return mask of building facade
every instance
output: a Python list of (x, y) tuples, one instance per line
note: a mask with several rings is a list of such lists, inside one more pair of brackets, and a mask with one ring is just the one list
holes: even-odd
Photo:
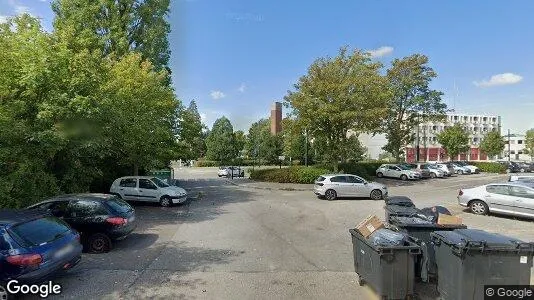
[(446, 161), (450, 159), (446, 152), (437, 140), (437, 135), (447, 128), (459, 124), (463, 125), (469, 134), (470, 144), (470, 148), (466, 153), (462, 153), (457, 157), (451, 158), (454, 160), (463, 160), (484, 161), (490, 159), (487, 155), (480, 150), (480, 144), (486, 133), (493, 131), (501, 132), (501, 116), (476, 115), (456, 114), (447, 114), (446, 119), (441, 122), (427, 122), (414, 129), (414, 133), (416, 137), (414, 144), (406, 146), (406, 161), (411, 162), (416, 161), (417, 157), (416, 153), (417, 145), (419, 145), (419, 161)]
[(274, 102), (271, 108), (270, 124), (271, 134), (275, 135), (281, 132), (282, 128), (282, 103), (278, 102)]
[[(517, 161), (531, 161), (531, 156), (527, 153), (525, 145), (525, 135), (515, 134), (510, 134), (509, 136), (507, 135), (504, 136), (506, 143), (505, 149), (502, 156), (508, 158), (508, 154), (510, 154), (510, 159)], [(509, 147), (508, 145), (509, 142)]]

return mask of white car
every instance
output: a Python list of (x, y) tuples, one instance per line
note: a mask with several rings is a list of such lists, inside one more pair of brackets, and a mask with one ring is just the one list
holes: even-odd
[[(218, 171), (218, 177), (244, 177), (244, 170), (238, 167), (228, 166), (230, 167), (220, 167)], [(233, 176), (232, 174), (233, 172)]]
[(387, 195), (388, 191), (386, 186), (382, 184), (374, 182), (369, 182), (362, 178), (351, 174), (333, 174), (331, 175), (322, 175), (315, 181), (314, 192), (317, 196), (325, 198), (329, 200), (334, 200), (339, 197), (362, 197), (369, 198), (376, 200), (384, 199)]
[(469, 169), (472, 174), (476, 174), (480, 173), (480, 169), (477, 167), (473, 165), (471, 165), (465, 162), (461, 161), (455, 161), (453, 163), (459, 166)]
[(429, 164), (434, 168), (436, 168), (440, 170), (444, 173), (444, 176), (448, 176), (449, 177), (455, 174), (455, 172), (451, 165), (450, 168), (447, 164), (441, 163), (431, 163), (433, 164)]
[(454, 173), (455, 173), (459, 175), (464, 175), (471, 174), (471, 169), (467, 167), (465, 167), (455, 163), (448, 163), (448, 165), (452, 167), (454, 169)]
[(430, 173), (430, 177), (433, 178), (442, 178), (445, 176), (445, 172), (443, 171), (434, 164), (419, 164), (420, 166), (420, 168), (428, 170)]
[(144, 176), (129, 176), (116, 179), (110, 187), (110, 193), (118, 196), (124, 200), (133, 201), (158, 202), (161, 206), (166, 207), (185, 202), (187, 199), (187, 193), (183, 188), (176, 186), (171, 186), (160, 179), (156, 177)]
[(376, 170), (376, 174), (378, 178), (384, 177), (399, 178), (402, 180), (406, 180), (410, 179), (414, 180), (421, 179), (421, 174), (409, 168), (402, 165), (388, 164), (383, 164)]
[(488, 184), (473, 188), (460, 190), (457, 198), (459, 205), (470, 208), (473, 213), (483, 215), (493, 212), (497, 213), (534, 218), (534, 183), (524, 182), (507, 182), (501, 183)]

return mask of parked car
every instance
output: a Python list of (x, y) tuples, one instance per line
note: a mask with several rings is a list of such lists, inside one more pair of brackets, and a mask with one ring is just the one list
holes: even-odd
[(448, 176), (449, 177), (455, 174), (454, 168), (451, 166), (447, 164), (443, 163), (437, 163), (433, 164), (429, 164), (434, 168), (436, 168), (440, 170), (444, 173), (444, 176)]
[(218, 177), (244, 177), (245, 174), (244, 170), (239, 167), (230, 166), (228, 167), (220, 167), (218, 171)]
[(172, 186), (168, 184), (156, 177), (142, 176), (129, 176), (116, 179), (110, 188), (110, 193), (118, 196), (124, 200), (131, 201), (159, 202), (162, 207), (167, 207), (185, 202), (187, 199), (187, 193), (183, 188), (176, 186)]
[(421, 179), (421, 174), (407, 167), (401, 165), (389, 164), (383, 164), (375, 171), (378, 178), (382, 177), (399, 178), (404, 180), (413, 179), (411, 180)]
[[(79, 234), (63, 221), (47, 213), (39, 211), (17, 210), (2, 210), (0, 214), (0, 286), (4, 286), (9, 280), (16, 280), (25, 284), (34, 284), (49, 280), (59, 273), (66, 271), (77, 265), (81, 259), (82, 247)], [(3, 295), (2, 299), (6, 299), (7, 295)]]
[(520, 172), (520, 168), (519, 165), (513, 162), (509, 161), (499, 161), (497, 162), (505, 166), (506, 170), (506, 173), (515, 173)]
[(523, 173), (526, 172), (534, 172), (534, 163), (522, 162), (516, 162), (517, 165), (519, 169), (519, 172)]
[(433, 164), (426, 163), (420, 164), (422, 163), (418, 164), (418, 169), (425, 170), (423, 171), (428, 171), (430, 179), (431, 178), (442, 178), (445, 176), (445, 172), (444, 172)]
[(39, 203), (29, 207), (28, 210), (37, 210), (49, 212), (53, 215), (65, 221), (75, 229), (81, 233), (81, 240), (87, 251), (93, 253), (99, 253), (108, 252), (112, 247), (112, 241), (124, 239), (135, 229), (137, 224), (134, 209), (127, 203), (114, 195), (106, 194), (66, 194)]
[(480, 168), (479, 168), (476, 166), (472, 165), (467, 162), (463, 161), (453, 161), (454, 164), (467, 168), (472, 172), (470, 173), (476, 174), (480, 173)]
[(386, 186), (382, 184), (374, 182), (369, 182), (362, 178), (361, 177), (349, 174), (334, 174), (332, 175), (322, 175), (315, 181), (314, 192), (318, 197), (324, 197), (329, 200), (333, 200), (339, 197), (364, 197), (376, 200), (384, 199), (387, 195), (388, 191)]
[(473, 188), (459, 190), (458, 203), (462, 206), (469, 207), (472, 212), (476, 214), (483, 215), (490, 213), (498, 213), (525, 217), (534, 218), (534, 183), (522, 182), (512, 182), (489, 184)]
[(425, 164), (416, 163), (414, 164), (405, 163), (399, 165), (410, 169), (417, 172), (421, 175), (421, 178), (426, 179), (431, 177), (431, 172), (427, 169), (429, 168), (421, 168), (422, 164), (423, 165)]
[(510, 175), (508, 181), (511, 182), (519, 181), (534, 182), (534, 175)]
[(455, 163), (450, 162), (446, 164), (448, 165), (447, 166), (453, 169), (455, 174), (464, 175), (471, 174), (471, 169), (457, 164)]

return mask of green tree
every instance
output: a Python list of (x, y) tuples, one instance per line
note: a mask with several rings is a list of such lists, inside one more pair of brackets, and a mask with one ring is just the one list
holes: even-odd
[(167, 37), (171, 27), (168, 22), (169, 0), (54, 0), (51, 5), (55, 14), (54, 27), (57, 34), (74, 50), (84, 49), (101, 51), (105, 56), (112, 54), (119, 58), (133, 51), (141, 53), (143, 60), (149, 60), (157, 72), (166, 69), (169, 73), (168, 64), (170, 53)]
[(278, 156), (282, 155), (283, 147), (282, 134), (272, 135), (270, 131), (270, 121), (267, 119), (261, 119), (251, 125), (247, 136), (246, 149), (247, 151), (252, 157), (263, 160), (269, 163), (278, 163)]
[(285, 98), (286, 106), (290, 107), (293, 115), (303, 128), (307, 128), (311, 139), (323, 143), (325, 159), (333, 163), (347, 159), (349, 148), (348, 149), (349, 129), (357, 133), (378, 131), (384, 115), (387, 111), (386, 100), (389, 96), (386, 80), (380, 75), (381, 63), (372, 62), (368, 55), (358, 50), (349, 53), (347, 48), (342, 48), (337, 56), (333, 58), (319, 58), (308, 68), (308, 74), (302, 76), (294, 87), (295, 91), (289, 91)]
[(500, 133), (496, 131), (489, 131), (484, 137), (480, 145), (480, 149), (490, 157), (494, 157), (502, 153), (506, 144), (506, 143)]
[(469, 138), (468, 134), (464, 128), (459, 124), (455, 124), (455, 125), (447, 128), (437, 135), (437, 140), (443, 147), (446, 151), (450, 158), (453, 159), (459, 155), (459, 154), (464, 153), (469, 149)]
[(233, 159), (237, 158), (237, 153), (234, 134), (233, 127), (231, 123), (227, 118), (223, 116), (215, 121), (211, 130), (206, 140), (207, 151), (206, 154), (207, 158), (211, 160), (219, 161), (225, 164), (231, 163)]
[(525, 148), (530, 155), (532, 161), (534, 158), (534, 129), (531, 129), (526, 132), (525, 143)]
[(234, 137), (236, 150), (239, 155), (243, 154), (243, 152), (245, 148), (246, 141), (246, 137), (244, 131), (240, 130), (234, 132)]
[(446, 104), (441, 101), (442, 92), (430, 89), (429, 84), (437, 75), (433, 69), (428, 66), (428, 59), (425, 55), (416, 54), (400, 59), (395, 59), (392, 64), (391, 68), (387, 71), (387, 78), (392, 96), (388, 102), (388, 111), (387, 116), (384, 120), (384, 131), (388, 141), (383, 150), (391, 153), (398, 162), (405, 146), (414, 142), (415, 138), (414, 129), (422, 123), (432, 120), (438, 120), (442, 119), (447, 109)]
[[(301, 164), (305, 164), (306, 154), (306, 141), (305, 130), (301, 128), (296, 120), (288, 118), (284, 118), (282, 127), (283, 129), (282, 135), (283, 137), (283, 154), (287, 157), (295, 160), (299, 160)], [(308, 139), (308, 162), (310, 162), (311, 158), (310, 154), (311, 150), (311, 145)]]
[(178, 127), (178, 139), (181, 146), (180, 157), (187, 160), (196, 159), (205, 155), (206, 149), (205, 142), (203, 136), (203, 131), (206, 127), (202, 123), (200, 115), (195, 101), (193, 100), (186, 109), (182, 109), (178, 112), (179, 120), (177, 123)]

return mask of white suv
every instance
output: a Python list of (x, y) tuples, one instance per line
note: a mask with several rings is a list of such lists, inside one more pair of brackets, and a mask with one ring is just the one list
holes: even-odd
[(384, 177), (399, 178), (403, 180), (407, 180), (410, 179), (414, 180), (421, 179), (421, 174), (402, 165), (388, 164), (382, 164), (376, 171), (377, 178)]
[(244, 169), (239, 168), (241, 167), (236, 167), (230, 166), (228, 167), (220, 167), (218, 171), (218, 177), (244, 177)]
[(131, 201), (159, 202), (161, 206), (167, 207), (173, 204), (177, 204), (185, 202), (187, 199), (187, 193), (183, 188), (175, 186), (171, 186), (160, 179), (156, 177), (142, 176), (128, 176), (116, 179), (113, 183), (110, 189), (110, 193), (119, 196), (124, 200)]

